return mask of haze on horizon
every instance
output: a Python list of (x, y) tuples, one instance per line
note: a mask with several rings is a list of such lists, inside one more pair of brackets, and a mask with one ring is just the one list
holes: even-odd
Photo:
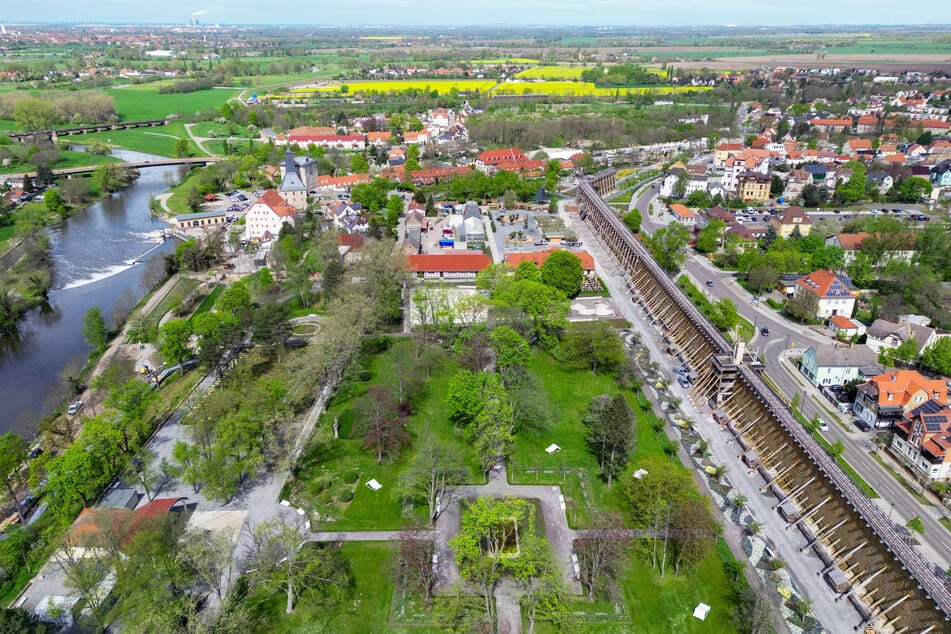
[(802, 0), (795, 2), (736, 0), (477, 0), (467, 3), (442, 0), (352, 0), (345, 2), (286, 0), (275, 5), (252, 0), (173, 0), (161, 3), (121, 0), (103, 0), (88, 3), (71, 0), (41, 0), (37, 3), (15, 2), (5, 6), (3, 20), (7, 23), (187, 24), (193, 12), (204, 10), (205, 14), (199, 18), (202, 24), (238, 25), (427, 26), (501, 25), (604, 26), (693, 26), (712, 25), (751, 26), (864, 25), (951, 24), (951, 12), (943, 3), (930, 0), (909, 0), (899, 3), (889, 0), (843, 0), (831, 3), (824, 0)]

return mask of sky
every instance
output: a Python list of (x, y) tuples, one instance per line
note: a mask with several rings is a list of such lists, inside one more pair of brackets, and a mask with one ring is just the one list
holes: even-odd
[(157, 3), (138, 0), (35, 0), (31, 2), (7, 1), (0, 19), (8, 24), (29, 22), (130, 23), (186, 23), (194, 11), (205, 10), (207, 14), (198, 18), (205, 24), (282, 24), (352, 26), (375, 25), (671, 25), (736, 25), (883, 24), (951, 24), (951, 3), (946, 0), (794, 0), (468, 0), (279, 0), (275, 3), (256, 0), (165, 0)]

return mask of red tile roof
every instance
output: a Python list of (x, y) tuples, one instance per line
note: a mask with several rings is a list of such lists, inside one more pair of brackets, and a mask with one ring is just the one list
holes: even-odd
[(859, 249), (863, 241), (871, 235), (866, 232), (859, 232), (857, 233), (842, 233), (837, 235), (837, 239), (841, 247), (845, 251), (854, 251)]
[(516, 148), (506, 148), (508, 149), (492, 150), (483, 151), (476, 159), (486, 165), (497, 165), (501, 163), (516, 163), (527, 160), (526, 155), (520, 150)]
[(263, 204), (269, 207), (273, 212), (279, 216), (290, 217), (296, 216), (297, 210), (287, 203), (285, 199), (275, 190), (269, 189), (264, 192), (253, 204)]
[[(552, 248), (545, 251), (523, 252), (512, 253), (506, 256), (506, 263), (515, 268), (524, 261), (532, 261), (540, 268), (551, 254), (559, 250), (559, 249)], [(572, 254), (578, 257), (581, 262), (582, 269), (587, 272), (593, 271), (595, 265), (593, 257), (585, 251), (571, 251)]]
[(852, 291), (830, 270), (817, 270), (810, 274), (799, 278), (796, 283), (800, 287), (822, 299), (846, 299), (856, 297), (856, 294)]
[(669, 209), (676, 215), (681, 219), (685, 219), (694, 218), (695, 216), (687, 207), (682, 204), (674, 203), (669, 205)]
[(407, 256), (409, 269), (414, 272), (477, 272), (485, 269), (493, 263), (490, 257), (482, 253), (460, 252), (450, 252), (439, 254), (420, 254)]
[(846, 330), (857, 329), (857, 324), (850, 319), (844, 316), (840, 315), (835, 315), (829, 321), (838, 328), (842, 330)]
[(947, 384), (940, 380), (928, 380), (916, 371), (912, 370), (900, 370), (894, 372), (878, 375), (871, 378), (869, 382), (878, 390), (878, 401), (880, 405), (905, 406), (916, 393), (924, 391), (927, 399), (933, 399), (943, 404), (947, 404)]

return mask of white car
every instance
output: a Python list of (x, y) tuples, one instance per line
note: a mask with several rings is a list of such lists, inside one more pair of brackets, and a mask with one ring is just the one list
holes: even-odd
[(829, 431), (829, 425), (825, 420), (820, 418), (819, 420), (818, 418), (818, 426), (819, 430), (824, 432)]
[(67, 412), (68, 415), (74, 415), (78, 413), (82, 410), (83, 406), (83, 402), (81, 400), (77, 400), (69, 405)]

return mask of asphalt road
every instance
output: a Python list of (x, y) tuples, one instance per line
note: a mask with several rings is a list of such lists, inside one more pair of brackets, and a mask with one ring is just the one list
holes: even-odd
[[(808, 420), (818, 416), (830, 422), (830, 431), (820, 433), (832, 444), (841, 439), (845, 446), (843, 457), (880, 496), (876, 501), (897, 524), (903, 525), (913, 517), (920, 517), (925, 529), (924, 534), (917, 536), (922, 554), (946, 571), (951, 561), (951, 533), (939, 523), (940, 509), (931, 505), (924, 505), (884, 467), (869, 454), (874, 436), (853, 426), (853, 415), (835, 412), (833, 405), (820, 394), (788, 359), (786, 355), (815, 345), (833, 343), (831, 330), (826, 334), (819, 329), (800, 326), (787, 320), (763, 302), (752, 302), (752, 295), (738, 284), (732, 273), (718, 270), (707, 258), (689, 252), (684, 267), (685, 272), (712, 302), (725, 297), (734, 301), (740, 315), (755, 325), (755, 336), (749, 345), (764, 361), (767, 377), (790, 402), (797, 393), (802, 401), (801, 411)], [(643, 211), (642, 231), (652, 232), (666, 223), (662, 203), (656, 199), (657, 187), (652, 187), (631, 204)], [(646, 211), (653, 202), (655, 215), (650, 217)], [(765, 326), (770, 332), (764, 337), (759, 330)], [(713, 281), (713, 288), (706, 285), (706, 280)], [(779, 299), (775, 291), (771, 294)]]

